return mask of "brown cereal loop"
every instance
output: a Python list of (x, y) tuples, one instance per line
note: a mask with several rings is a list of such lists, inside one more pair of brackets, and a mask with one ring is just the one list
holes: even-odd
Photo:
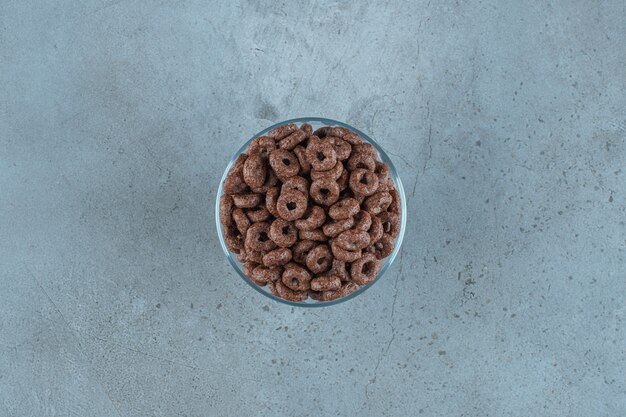
[(332, 127), (326, 126), (323, 127), (319, 128), (313, 132), (313, 136), (317, 136), (319, 138), (325, 138), (329, 133)]
[(353, 198), (349, 197), (341, 200), (330, 207), (328, 213), (331, 218), (335, 220), (341, 220), (349, 218), (354, 216), (359, 212), (360, 208), (358, 201)]
[(322, 230), (325, 235), (329, 237), (335, 237), (344, 231), (348, 230), (354, 226), (354, 217), (349, 217), (349, 218), (341, 220), (334, 221), (326, 224), (322, 227)]
[(323, 241), (325, 241), (328, 239), (321, 229), (315, 229), (313, 230), (300, 230), (299, 233), (299, 238), (302, 240)]
[(369, 245), (369, 235), (367, 232), (359, 230), (352, 229), (343, 232), (339, 235), (337, 237), (334, 242), (340, 247), (346, 250), (355, 251), (363, 249)]
[(241, 253), (243, 259), (247, 262), (251, 262), (259, 264), (262, 263), (262, 259), (264, 252), (262, 252), (251, 250), (247, 250), (246, 248), (242, 248), (240, 252), (240, 255)]
[(235, 162), (226, 177), (224, 181), (223, 188), (225, 193), (231, 194), (236, 193), (241, 193), (246, 191), (248, 187), (243, 178), (243, 167), (248, 155), (240, 154), (237, 158)]
[(373, 281), (378, 273), (380, 264), (376, 256), (371, 253), (365, 253), (362, 257), (351, 264), (350, 273), (353, 282), (360, 285), (365, 285)]
[(292, 262), (285, 265), (281, 280), (284, 285), (293, 290), (298, 291), (308, 291), (310, 288), (311, 274), (306, 269), (301, 266), (297, 264)]
[(295, 190), (288, 190), (281, 193), (276, 204), (276, 210), (279, 216), (284, 219), (290, 221), (297, 220), (303, 216), (307, 208), (308, 203), (307, 198), (302, 192)]
[(246, 212), (248, 218), (249, 218), (252, 223), (261, 222), (267, 220), (268, 220), (271, 215), (268, 210), (264, 207), (260, 207), (260, 208), (252, 210), (253, 209), (249, 209), (247, 213)]
[(269, 157), (269, 153), (275, 149), (276, 149), (276, 145), (275, 140), (269, 137), (265, 136), (261, 136), (253, 140), (248, 147), (247, 151), (250, 156), (257, 154), (265, 159)]
[(341, 138), (352, 145), (357, 145), (355, 144), (363, 143), (363, 139), (355, 133), (354, 132), (350, 132), (345, 135)]
[(340, 277), (333, 275), (323, 275), (312, 279), (310, 283), (311, 290), (316, 291), (322, 291), (337, 290), (341, 288), (342, 283)]
[(320, 206), (313, 206), (309, 207), (305, 213), (303, 218), (295, 221), (295, 226), (300, 230), (313, 230), (318, 228), (322, 226), (326, 220), (326, 216), (324, 211)]
[(253, 262), (249, 262), (247, 261), (243, 264), (242, 269), (242, 270), (246, 276), (251, 277), (254, 269), (255, 268), (260, 265)]
[(369, 196), (373, 194), (377, 191), (379, 184), (378, 176), (374, 172), (361, 168), (357, 168), (351, 172), (349, 181), (349, 185), (353, 192), (357, 194), (365, 196)]
[(384, 181), (388, 178), (389, 170), (389, 166), (379, 161), (375, 161), (375, 167), (374, 172), (379, 178), (379, 183)]
[(251, 193), (245, 194), (233, 194), (232, 197), (234, 205), (239, 208), (252, 208), (256, 207), (261, 204), (263, 195), (259, 194)]
[(234, 205), (232, 197), (225, 194), (220, 197), (219, 213), (220, 219), (220, 223), (223, 225), (228, 225), (232, 223), (232, 217), (233, 205)]
[(388, 234), (384, 234), (381, 239), (372, 246), (369, 247), (372, 248), (374, 254), (379, 260), (387, 257), (393, 252), (395, 245), (394, 239)]
[(328, 135), (337, 137), (342, 138), (347, 134), (352, 132), (350, 130), (344, 127), (331, 127), (328, 131), (327, 133)]
[(349, 185), (349, 171), (346, 169), (344, 169), (341, 175), (337, 181), (338, 184), (341, 192), (347, 189)]
[(286, 125), (279, 126), (267, 132), (266, 136), (276, 140), (279, 140), (289, 135), (298, 129), (295, 124), (288, 124)]
[(331, 242), (331, 250), (335, 258), (342, 261), (348, 262), (352, 262), (356, 260), (361, 257), (363, 251), (359, 250), (353, 251), (349, 251), (337, 245), (336, 239)]
[(269, 160), (270, 165), (279, 179), (284, 178), (288, 178), (297, 175), (300, 169), (299, 163), (297, 157), (291, 152), (285, 149), (276, 149), (270, 153)]
[(310, 194), (313, 200), (317, 203), (321, 205), (328, 206), (333, 204), (338, 201), (339, 195), (339, 185), (334, 181), (326, 180), (322, 179), (322, 180), (313, 181), (310, 188)]
[(270, 224), (266, 222), (253, 223), (249, 228), (245, 238), (245, 246), (247, 250), (260, 251), (269, 251), (275, 248), (276, 244), (269, 237)]
[(392, 213), (399, 214), (401, 213), (401, 203), (400, 194), (397, 190), (393, 189), (392, 188), (389, 192), (389, 193), (392, 197), (392, 202), (390, 206), (388, 207), (388, 211)]
[(245, 236), (249, 227), (250, 227), (251, 223), (247, 215), (239, 208), (235, 208), (232, 213), (232, 217), (235, 223), (237, 228), (242, 235)]
[(266, 177), (266, 181), (259, 187), (257, 187), (251, 188), (252, 192), (262, 194), (266, 193), (269, 188), (277, 185), (278, 180), (274, 172), (270, 169), (267, 169), (268, 172)]
[(370, 241), (370, 245), (375, 243), (381, 239), (384, 233), (383, 225), (380, 219), (376, 216), (370, 216), (371, 220), (371, 225), (369, 229)]
[(390, 235), (394, 238), (397, 237), (400, 231), (400, 218), (398, 214), (389, 212), (382, 212), (378, 217), (382, 223), (384, 232)]
[(245, 182), (251, 187), (260, 187), (264, 184), (267, 174), (267, 170), (264, 159), (258, 154), (253, 154), (248, 157), (244, 164), (243, 171), (243, 177)]
[(252, 277), (256, 282), (260, 282), (265, 283), (274, 282), (280, 280), (283, 270), (279, 267), (272, 268), (265, 266), (258, 266), (253, 269), (251, 278)]
[(313, 181), (320, 179), (324, 179), (336, 181), (341, 175), (344, 171), (343, 164), (338, 160), (334, 167), (329, 170), (325, 171), (321, 171), (313, 169), (310, 173), (310, 176)]
[(392, 202), (392, 196), (387, 192), (379, 192), (367, 198), (364, 202), (364, 209), (373, 215), (377, 215), (385, 211), (389, 207)]
[(376, 150), (374, 146), (369, 143), (363, 143), (355, 144), (352, 149), (353, 154), (359, 153), (369, 155), (373, 157), (375, 159), (378, 155)]
[(227, 247), (231, 252), (238, 253), (244, 246), (244, 238), (236, 227), (237, 226), (230, 224), (232, 225), (224, 225), (223, 228), (224, 239)]
[(349, 143), (338, 137), (330, 136), (325, 138), (327, 141), (334, 145), (336, 151), (337, 159), (341, 161), (348, 159), (350, 156), (352, 151), (352, 147)]
[(348, 160), (347, 165), (349, 170), (352, 171), (358, 168), (362, 168), (366, 169), (370, 171), (375, 171), (375, 158), (370, 155), (366, 154), (358, 153), (353, 153)]
[(306, 258), (306, 265), (310, 272), (317, 274), (327, 271), (331, 267), (333, 258), (331, 251), (328, 245), (324, 244), (321, 244), (310, 250)]
[(305, 300), (308, 296), (308, 291), (295, 291), (285, 285), (279, 280), (274, 283), (274, 289), (275, 295), (292, 302), (300, 302)]
[(279, 147), (283, 149), (291, 150), (295, 148), (296, 146), (307, 138), (307, 136), (305, 132), (301, 130), (296, 130), (291, 134), (283, 139), (279, 143)]
[(272, 240), (277, 245), (282, 248), (290, 247), (294, 245), (298, 239), (296, 227), (295, 229), (293, 222), (287, 221), (283, 219), (279, 218), (272, 222), (270, 228), (269, 235)]
[(348, 272), (346, 268), (346, 262), (338, 259), (333, 259), (331, 270), (330, 272), (334, 275), (338, 276), (343, 281), (349, 281), (350, 277)]
[(292, 253), (290, 249), (286, 248), (279, 248), (266, 253), (262, 259), (264, 266), (268, 267), (272, 267), (281, 266), (286, 264), (291, 261), (292, 257)]
[(302, 192), (308, 199), (309, 191), (309, 185), (308, 181), (304, 178), (299, 176), (294, 176), (285, 181), (281, 187), (281, 193), (290, 190), (296, 190)]
[(305, 132), (307, 138), (311, 136), (312, 134), (312, 126), (308, 123), (303, 123), (300, 127), (300, 129), (304, 132)]
[(306, 153), (305, 148), (299, 145), (295, 147), (293, 151), (297, 158), (300, 165), (300, 172), (301, 174), (305, 174), (309, 173), (311, 169), (311, 165), (308, 161), (306, 157)]
[(274, 187), (270, 187), (266, 193), (266, 197), (265, 201), (267, 210), (275, 217), (279, 217), (276, 208), (276, 203), (280, 194), (280, 188), (275, 186)]
[(315, 247), (317, 243), (313, 241), (302, 240), (296, 243), (293, 248), (293, 260), (300, 264), (306, 264), (306, 258), (310, 250)]
[(326, 291), (322, 293), (322, 301), (331, 301), (338, 298), (344, 297), (352, 293), (357, 290), (359, 286), (353, 282), (347, 282), (338, 290), (330, 291)]
[(306, 156), (313, 169), (320, 171), (328, 170), (334, 167), (337, 162), (336, 152), (332, 144), (328, 142), (322, 141), (323, 142), (309, 143), (306, 149)]
[[(355, 224), (353, 229), (365, 231), (369, 231), (372, 224), (372, 216), (367, 211), (361, 210), (354, 216)], [(371, 242), (371, 235), (370, 240)]]

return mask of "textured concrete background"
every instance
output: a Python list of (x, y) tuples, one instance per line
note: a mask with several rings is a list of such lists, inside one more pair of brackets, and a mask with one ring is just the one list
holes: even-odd
[[(5, 416), (539, 416), (624, 416), (626, 412), (626, 7), (623, 1), (481, 2), (428, 1), (380, 4), (376, 2), (232, 2), (119, 0), (65, 1), (0, 0), (0, 415)], [(408, 194), (409, 220), (403, 252), (384, 279), (358, 299), (326, 309), (296, 309), (262, 298), (231, 271), (218, 246), (213, 213), (216, 185), (227, 161), (243, 140), (274, 121), (305, 115), (327, 116), (351, 123), (378, 139), (394, 158)]]

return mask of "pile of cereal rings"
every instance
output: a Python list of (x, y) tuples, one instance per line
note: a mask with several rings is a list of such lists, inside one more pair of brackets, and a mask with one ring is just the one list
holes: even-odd
[(290, 301), (301, 302), (311, 298), (318, 301), (328, 301), (343, 297), (372, 282), (376, 277), (383, 259), (393, 252), (395, 239), (400, 232), (401, 197), (389, 175), (389, 167), (377, 159), (377, 150), (348, 128), (325, 126), (313, 132), (311, 125), (305, 122), (299, 127), (295, 124), (282, 125), (253, 140), (245, 153), (240, 154), (225, 179), (219, 205), (220, 221), (226, 246), (243, 264), (243, 273), (256, 285), (267, 286), (274, 295)]

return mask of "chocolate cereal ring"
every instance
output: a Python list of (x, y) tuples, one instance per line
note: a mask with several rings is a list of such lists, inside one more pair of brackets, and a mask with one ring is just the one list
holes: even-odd
[(311, 136), (312, 134), (312, 126), (308, 123), (303, 123), (300, 127), (300, 131), (301, 129), (304, 133), (305, 132), (307, 138)]
[(293, 261), (303, 265), (307, 264), (306, 263), (306, 258), (310, 250), (314, 248), (317, 244), (316, 242), (312, 241), (303, 240), (296, 243), (293, 248), (292, 253), (293, 257)]
[(323, 179), (321, 180), (313, 181), (310, 188), (310, 194), (313, 200), (317, 203), (321, 205), (328, 206), (333, 204), (338, 201), (340, 191), (337, 182)]
[(243, 177), (245, 182), (252, 188), (256, 187), (260, 187), (264, 184), (267, 174), (267, 170), (265, 162), (260, 154), (251, 154), (247, 159), (244, 164), (243, 171)]
[(358, 168), (362, 168), (366, 169), (370, 171), (375, 171), (375, 158), (370, 155), (362, 153), (353, 153), (348, 160), (347, 166), (350, 171), (353, 171)]
[(329, 133), (332, 128), (328, 126), (324, 126), (324, 127), (319, 128), (313, 132), (313, 135), (318, 137), (319, 138), (325, 138)]
[(266, 136), (271, 138), (277, 140), (277, 141), (286, 137), (298, 129), (294, 123), (290, 124), (279, 126), (267, 132)]
[(280, 188), (275, 186), (269, 188), (266, 193), (265, 198), (265, 206), (270, 213), (275, 217), (279, 217), (278, 213), (276, 210), (276, 203), (280, 194)]
[(355, 251), (363, 249), (369, 245), (370, 238), (368, 233), (364, 231), (352, 229), (343, 232), (337, 236), (337, 237), (333, 242), (343, 249), (351, 251)]
[(321, 244), (310, 250), (307, 256), (305, 261), (307, 267), (312, 273), (317, 274), (327, 271), (331, 267), (333, 258), (331, 251), (328, 245), (324, 244)]
[(322, 230), (325, 235), (329, 237), (335, 237), (347, 230), (353, 227), (355, 221), (353, 217), (349, 217), (349, 218), (341, 220), (337, 220), (326, 224), (322, 227)]
[(246, 235), (247, 231), (251, 224), (250, 220), (243, 210), (239, 208), (235, 208), (232, 213), (232, 218), (234, 221), (239, 232), (244, 236)]
[(251, 275), (255, 282), (260, 282), (265, 283), (274, 282), (280, 280), (283, 270), (281, 267), (269, 267), (260, 265), (254, 268)]
[(221, 225), (227, 225), (231, 224), (233, 220), (232, 217), (232, 213), (234, 204), (231, 196), (225, 194), (220, 197), (219, 211), (220, 221)]
[(244, 238), (236, 227), (236, 226), (231, 224), (229, 225), (224, 225), (223, 228), (224, 239), (227, 247), (231, 252), (238, 253), (244, 246)]
[(269, 219), (271, 215), (268, 210), (264, 207), (259, 207), (261, 208), (253, 209), (249, 209), (246, 214), (252, 223), (261, 222)]
[(240, 154), (237, 158), (235, 162), (227, 175), (224, 181), (223, 188), (225, 193), (231, 194), (236, 193), (241, 193), (246, 191), (248, 187), (243, 178), (243, 166), (248, 156), (244, 154)]
[(321, 207), (313, 205), (314, 206), (309, 207), (304, 214), (304, 217), (300, 219), (295, 221), (295, 226), (300, 230), (312, 230), (316, 229), (320, 227), (324, 224), (326, 220), (326, 216), (324, 211)]
[(254, 269), (258, 266), (259, 266), (257, 263), (245, 261), (243, 264), (242, 269), (242, 270), (246, 276), (251, 277)]
[(309, 143), (306, 149), (306, 156), (313, 169), (320, 171), (328, 170), (334, 167), (337, 162), (336, 152), (332, 144), (328, 142), (323, 141), (316, 143)]
[(379, 180), (379, 183), (386, 181), (388, 177), (389, 171), (389, 166), (379, 161), (375, 161), (375, 166), (374, 173), (378, 176)]
[(359, 203), (356, 199), (348, 197), (341, 200), (336, 203), (329, 208), (328, 213), (331, 218), (335, 220), (341, 220), (346, 219), (352, 217), (358, 213), (360, 209)]
[(377, 215), (387, 210), (392, 202), (392, 196), (387, 192), (380, 192), (374, 194), (366, 199), (363, 204), (364, 204), (364, 209), (373, 215)]
[(276, 149), (276, 145), (275, 140), (269, 137), (265, 136), (261, 136), (253, 140), (248, 147), (247, 151), (250, 156), (257, 154), (265, 159), (269, 157), (269, 153), (275, 149)]
[(324, 275), (313, 278), (310, 283), (311, 290), (316, 291), (325, 291), (336, 290), (340, 289), (342, 284), (341, 280), (338, 276), (327, 274), (329, 275)]
[(331, 250), (335, 258), (342, 261), (347, 262), (352, 262), (360, 258), (362, 254), (362, 250), (350, 251), (345, 249), (341, 247), (337, 244), (336, 240), (331, 241)]
[(388, 234), (393, 238), (397, 237), (400, 231), (400, 218), (398, 214), (389, 212), (383, 212), (377, 217), (381, 220), (384, 232)]
[(266, 253), (262, 259), (263, 265), (267, 267), (272, 267), (281, 266), (287, 264), (292, 258), (292, 253), (290, 249), (286, 248), (278, 248)]
[(310, 176), (313, 181), (321, 179), (324, 179), (336, 181), (341, 175), (344, 171), (343, 164), (338, 160), (334, 167), (326, 171), (322, 171), (311, 169)]
[(260, 251), (266, 252), (275, 248), (276, 244), (271, 240), (269, 236), (270, 224), (267, 222), (259, 222), (251, 225), (248, 229), (245, 239), (245, 244), (246, 250)]
[(380, 267), (379, 261), (375, 255), (371, 253), (365, 253), (362, 257), (358, 259), (351, 264), (350, 273), (353, 282), (360, 285), (365, 285), (371, 282), (375, 279)]
[(253, 208), (258, 206), (262, 201), (262, 194), (248, 193), (246, 194), (233, 194), (232, 197), (235, 207), (240, 208)]
[(357, 290), (359, 286), (353, 282), (347, 282), (338, 290), (323, 291), (321, 299), (324, 301), (331, 301), (338, 298), (344, 297), (348, 295)]
[(283, 284), (284, 283), (280, 280), (274, 282), (274, 293), (278, 296), (289, 301), (296, 302), (300, 302), (305, 300), (308, 296), (308, 291), (295, 291)]
[(276, 149), (269, 154), (269, 161), (270, 165), (279, 179), (285, 179), (297, 175), (300, 169), (299, 163), (297, 157), (291, 152), (285, 149)]
[(380, 219), (376, 216), (371, 216), (370, 214), (371, 225), (368, 231), (370, 236), (370, 245), (374, 244), (381, 239), (384, 233), (383, 225)]
[(311, 274), (306, 269), (301, 266), (297, 264), (292, 262), (285, 265), (281, 280), (284, 285), (293, 290), (298, 291), (308, 291), (310, 288)]
[(273, 242), (278, 246), (284, 248), (293, 246), (297, 240), (297, 231), (292, 222), (279, 218), (272, 222), (270, 228), (269, 235)]
[(375, 255), (378, 260), (382, 259), (388, 256), (393, 252), (395, 245), (394, 239), (388, 234), (384, 234), (380, 240), (367, 248), (372, 248), (371, 251)]
[(349, 185), (353, 192), (357, 194), (365, 196), (369, 196), (373, 194), (377, 191), (379, 185), (379, 181), (378, 177), (374, 172), (361, 168), (357, 168), (351, 172), (349, 181)]
[(313, 230), (300, 230), (299, 233), (299, 238), (302, 240), (323, 241), (325, 241), (328, 239), (321, 229), (315, 229)]
[(400, 195), (398, 191), (394, 189), (392, 189), (388, 191), (389, 193), (392, 197), (392, 202), (388, 208), (388, 211), (392, 213), (399, 214), (401, 213), (401, 202)]
[(338, 259), (333, 259), (332, 265), (331, 268), (330, 273), (337, 276), (343, 281), (349, 281), (350, 277), (348, 272), (346, 268), (346, 262)]
[(250, 188), (253, 193), (263, 194), (266, 193), (269, 188), (277, 185), (278, 180), (273, 170), (269, 169), (266, 171), (268, 171), (265, 182), (259, 187)]
[[(353, 229), (365, 231), (369, 231), (372, 224), (372, 216), (367, 211), (361, 210), (354, 216), (355, 224)], [(370, 240), (371, 242), (371, 235)]]
[(282, 149), (292, 150), (300, 143), (307, 138), (307, 133), (302, 130), (298, 129), (292, 133), (288, 136), (279, 141), (279, 147)]
[(338, 137), (334, 136), (329, 136), (325, 138), (329, 142), (334, 145), (336, 151), (337, 159), (341, 161), (348, 159), (350, 156), (352, 151), (352, 147), (349, 143)]
[(286, 191), (291, 190), (296, 190), (302, 192), (308, 199), (309, 191), (309, 185), (308, 181), (304, 178), (299, 176), (294, 176), (285, 181), (281, 187), (281, 194)]
[(355, 154), (364, 154), (372, 156), (375, 159), (378, 155), (376, 150), (374, 146), (369, 143), (362, 142), (364, 143), (355, 144), (352, 149), (352, 153)]
[(344, 169), (341, 175), (337, 181), (338, 184), (341, 192), (347, 189), (349, 185), (349, 171), (346, 169)]
[(363, 139), (355, 133), (353, 132), (349, 132), (342, 137), (342, 139), (354, 146), (355, 145), (361, 143), (363, 143)]
[(288, 190), (281, 192), (276, 204), (276, 210), (279, 216), (284, 219), (290, 221), (297, 220), (303, 216), (307, 208), (308, 203), (307, 198), (302, 192), (295, 190)]
[(308, 161), (306, 157), (306, 153), (305, 148), (299, 145), (293, 149), (293, 152), (296, 156), (300, 165), (300, 172), (301, 174), (305, 174), (309, 173), (311, 169), (311, 165)]

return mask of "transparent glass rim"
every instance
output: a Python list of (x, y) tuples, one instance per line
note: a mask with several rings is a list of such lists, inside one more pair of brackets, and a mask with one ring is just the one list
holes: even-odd
[[(215, 219), (219, 240), (223, 251), (228, 261), (233, 268), (246, 283), (256, 291), (273, 300), (281, 303), (297, 307), (324, 307), (338, 304), (354, 298), (361, 294), (378, 282), (392, 264), (401, 249), (406, 227), (406, 198), (401, 180), (391, 159), (380, 145), (368, 135), (353, 126), (336, 120), (319, 117), (301, 117), (278, 122), (264, 129), (253, 136), (240, 147), (230, 160), (220, 180), (215, 200)], [(400, 232), (396, 239), (393, 252), (388, 256), (376, 277), (372, 282), (360, 288), (356, 291), (344, 297), (329, 301), (319, 301), (293, 302), (274, 295), (266, 289), (268, 287), (261, 287), (252, 282), (243, 272), (234, 254), (229, 251), (226, 245), (219, 216), (219, 201), (223, 191), (223, 185), (226, 177), (238, 156), (245, 152), (250, 142), (279, 126), (292, 123), (310, 123), (312, 122), (332, 126), (340, 126), (350, 129), (376, 148), (382, 161), (388, 165), (390, 174), (401, 197), (401, 223)]]

